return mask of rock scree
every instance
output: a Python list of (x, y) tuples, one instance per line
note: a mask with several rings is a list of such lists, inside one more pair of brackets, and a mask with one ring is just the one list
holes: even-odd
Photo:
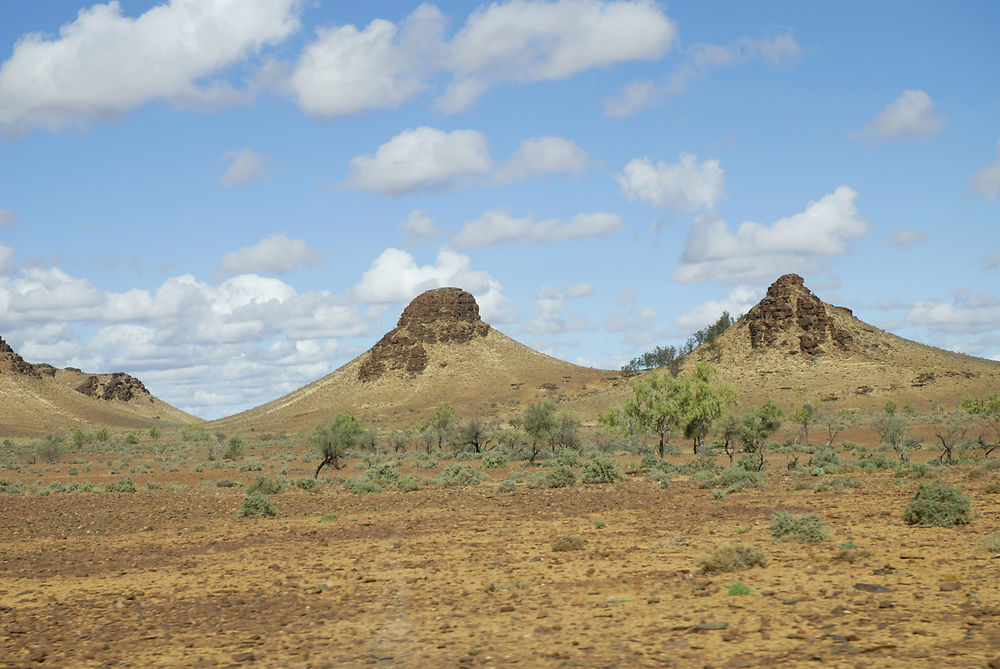
[(752, 349), (756, 350), (776, 348), (788, 339), (785, 335), (797, 336), (797, 342), (792, 343), (788, 354), (802, 353), (811, 356), (823, 354), (836, 350), (852, 353), (858, 349), (851, 334), (836, 326), (830, 312), (834, 308), (826, 304), (805, 287), (802, 277), (795, 274), (786, 274), (775, 281), (769, 288), (765, 297), (747, 313), (746, 318)]
[(427, 291), (416, 297), (404, 310), (395, 328), (382, 337), (369, 351), (358, 372), (358, 379), (364, 382), (375, 381), (388, 371), (400, 371), (412, 377), (418, 375), (427, 367), (429, 360), (424, 344), (446, 343), (457, 344), (468, 342), (477, 337), (484, 337), (490, 332), (490, 326), (481, 320), (478, 306), (472, 294), (458, 288), (446, 287)]

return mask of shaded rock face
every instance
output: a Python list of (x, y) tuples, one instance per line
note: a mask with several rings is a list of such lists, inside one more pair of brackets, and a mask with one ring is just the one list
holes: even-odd
[(29, 376), (38, 378), (42, 375), (32, 364), (27, 362), (19, 355), (0, 337), (0, 373), (5, 373), (22, 376)]
[(119, 372), (107, 375), (102, 378), (96, 375), (92, 375), (76, 388), (77, 392), (90, 397), (107, 401), (114, 400), (129, 401), (140, 395), (150, 396), (149, 392), (141, 381), (127, 374)]
[(396, 327), (373, 346), (358, 372), (358, 379), (365, 382), (379, 379), (386, 371), (401, 371), (411, 376), (419, 374), (428, 366), (429, 358), (423, 344), (446, 343), (461, 344), (489, 334), (490, 326), (481, 320), (478, 305), (471, 294), (458, 288), (441, 288), (424, 292), (413, 300), (404, 310)]
[(802, 353), (810, 356), (822, 354), (837, 350), (845, 352), (857, 351), (857, 347), (851, 334), (835, 325), (828, 311), (829, 307), (804, 286), (802, 277), (794, 274), (789, 274), (781, 277), (770, 286), (765, 297), (746, 314), (746, 321), (750, 336), (751, 345), (754, 350), (775, 348), (790, 335), (799, 339), (796, 345), (788, 353)]

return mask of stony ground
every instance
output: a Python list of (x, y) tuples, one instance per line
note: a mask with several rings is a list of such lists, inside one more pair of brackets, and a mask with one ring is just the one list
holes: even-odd
[[(770, 473), (764, 488), (713, 498), (710, 490), (677, 476), (668, 490), (637, 476), (618, 484), (498, 492), (495, 480), (475, 487), (354, 495), (332, 480), (313, 493), (294, 490), (273, 497), (277, 518), (236, 519), (245, 491), (235, 488), (198, 488), (198, 481), (219, 478), (210, 471), (166, 473), (180, 489), (144, 489), (144, 475), (132, 476), (141, 489), (134, 493), (0, 494), (0, 666), (219, 666), (318, 667), (357, 666), (748, 667), (753, 666), (1000, 667), (1000, 561), (981, 549), (986, 536), (1000, 528), (1000, 496), (983, 490), (1000, 478), (1000, 469), (964, 465), (943, 475), (971, 495), (977, 519), (969, 526), (943, 529), (905, 526), (900, 513), (920, 482), (894, 479), (892, 472), (846, 474), (861, 487), (815, 492), (820, 477)], [(761, 546), (768, 556), (767, 566), (721, 575), (700, 572), (698, 557), (731, 540)], [(815, 543), (772, 540), (768, 523), (776, 510), (819, 513), (834, 532), (831, 540)], [(871, 555), (852, 562), (836, 559), (839, 544), (850, 541)], [(580, 550), (555, 551), (552, 544), (569, 533), (585, 540)], [(43, 480), (72, 480), (62, 465), (35, 473)], [(735, 582), (750, 587), (747, 595), (727, 594)], [(359, 474), (348, 467), (334, 477)], [(255, 472), (238, 474), (248, 483)]]

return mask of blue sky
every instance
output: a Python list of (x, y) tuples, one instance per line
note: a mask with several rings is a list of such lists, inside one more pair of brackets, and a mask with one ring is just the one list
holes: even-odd
[(571, 362), (613, 369), (655, 345), (676, 344), (726, 310), (741, 314), (782, 274), (797, 271), (823, 300), (851, 307), (861, 319), (924, 343), (1000, 360), (1000, 87), (1000, 5), (994, 2), (682, 3), (517, 0), (492, 4), (246, 0), (129, 1), (80, 6), (81, 0), (0, 4), (0, 335), (28, 360), (137, 375), (158, 397), (202, 417), (216, 418), (263, 403), (330, 372), (365, 350), (393, 325), (405, 303), (424, 289), (453, 284), (475, 293), (486, 321), (521, 342)]

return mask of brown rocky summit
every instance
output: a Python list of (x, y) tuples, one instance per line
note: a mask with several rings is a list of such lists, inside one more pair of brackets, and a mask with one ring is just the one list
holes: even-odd
[(857, 346), (851, 334), (836, 325), (830, 310), (840, 309), (849, 315), (850, 310), (827, 305), (805, 287), (802, 277), (795, 274), (786, 274), (774, 282), (769, 288), (765, 297), (745, 315), (752, 350), (773, 349), (779, 346), (789, 347), (789, 353), (800, 353), (811, 356), (838, 351), (846, 353), (857, 351)]
[(459, 288), (447, 287), (427, 291), (416, 297), (404, 310), (395, 328), (389, 332), (370, 350), (367, 358), (358, 370), (358, 379), (364, 382), (377, 380), (388, 371), (399, 371), (410, 376), (416, 376), (426, 368), (429, 360), (425, 345), (466, 343), (478, 337), (485, 337), (490, 331), (490, 326), (481, 320), (478, 306), (473, 295)]

